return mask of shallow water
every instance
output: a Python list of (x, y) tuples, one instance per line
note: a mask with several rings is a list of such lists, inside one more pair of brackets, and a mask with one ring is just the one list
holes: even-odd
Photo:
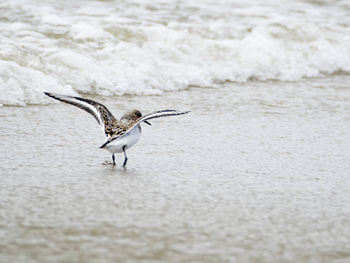
[[(350, 102), (349, 76), (336, 77), (294, 83), (272, 82), (240, 84), (227, 83), (218, 88), (205, 89), (194, 87), (175, 93), (165, 93), (160, 96), (140, 96), (90, 97), (105, 103), (116, 116), (131, 108), (138, 108), (145, 113), (162, 108), (192, 109), (191, 114), (177, 117), (154, 120), (151, 126), (143, 125), (143, 138), (128, 153), (129, 159), (127, 169), (102, 164), (111, 160), (110, 154), (98, 148), (105, 140), (92, 117), (77, 108), (60, 103), (44, 106), (0, 107), (0, 137), (1, 141), (0, 162), (0, 262), (323, 262), (350, 262), (350, 177), (350, 141), (349, 124)], [(117, 155), (118, 165), (122, 164), (122, 155)]]
[[(350, 132), (350, 77), (350, 5), (348, 0), (328, 1), (299, 0), (271, 1), (250, 0), (246, 1), (139, 1), (135, 0), (99, 1), (3, 0), (0, 6), (0, 262), (235, 262), (346, 263), (350, 261)], [(128, 169), (122, 169), (123, 155), (117, 155), (118, 168), (103, 164), (111, 161), (111, 154), (98, 148), (106, 140), (92, 117), (77, 108), (59, 103), (43, 95), (43, 91), (85, 96), (103, 102), (119, 117), (126, 110), (137, 108), (146, 113), (156, 110), (173, 108), (192, 111), (189, 115), (153, 120), (152, 126), (144, 125), (141, 141), (128, 152)]]

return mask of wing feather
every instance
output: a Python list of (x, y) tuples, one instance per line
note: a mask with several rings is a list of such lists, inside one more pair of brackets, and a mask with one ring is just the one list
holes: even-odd
[(134, 124), (127, 129), (117, 134), (116, 134), (107, 140), (100, 148), (102, 148), (104, 147), (109, 143), (114, 140), (122, 137), (132, 130), (133, 128), (141, 123), (151, 119), (157, 118), (170, 116), (174, 116), (186, 114), (190, 112), (191, 111), (187, 111), (167, 110), (162, 110), (160, 111), (156, 111), (146, 115), (137, 120)]
[(146, 115), (142, 116), (134, 125), (134, 126), (142, 122), (152, 119), (157, 118), (170, 116), (174, 116), (186, 114), (190, 112), (191, 111), (186, 111), (168, 110), (163, 110), (159, 111), (156, 111)]
[(63, 102), (73, 105), (80, 108), (84, 110), (90, 114), (95, 118), (99, 125), (105, 133), (107, 137), (108, 135), (109, 137), (108, 129), (111, 123), (114, 123), (118, 121), (116, 119), (109, 110), (104, 105), (92, 100), (82, 98), (78, 97), (63, 95), (55, 93), (44, 92), (44, 94), (50, 97), (60, 101)]

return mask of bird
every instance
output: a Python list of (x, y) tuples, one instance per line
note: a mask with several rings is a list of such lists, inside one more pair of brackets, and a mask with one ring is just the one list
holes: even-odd
[(44, 92), (44, 94), (56, 100), (76, 106), (84, 110), (93, 116), (103, 131), (106, 137), (106, 141), (100, 146), (100, 149), (104, 149), (112, 153), (113, 166), (116, 166), (115, 157), (115, 153), (124, 153), (124, 158), (123, 167), (126, 167), (128, 159), (126, 152), (126, 150), (130, 148), (138, 142), (141, 136), (142, 131), (141, 128), (141, 123), (151, 124), (148, 120), (156, 118), (171, 116), (181, 115), (189, 113), (191, 111), (163, 110), (155, 111), (146, 115), (142, 115), (141, 111), (135, 109), (125, 112), (119, 120), (113, 116), (106, 106), (96, 101), (84, 98), (48, 92)]

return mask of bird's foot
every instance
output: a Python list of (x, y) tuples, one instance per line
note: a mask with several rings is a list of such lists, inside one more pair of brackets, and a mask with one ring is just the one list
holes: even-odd
[(104, 165), (110, 165), (115, 166), (115, 164), (111, 161), (105, 161), (101, 164)]

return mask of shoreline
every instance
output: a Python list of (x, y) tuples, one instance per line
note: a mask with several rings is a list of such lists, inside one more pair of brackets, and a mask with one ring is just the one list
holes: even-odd
[[(4, 143), (0, 153), (1, 181), (0, 213), (1, 261), (50, 262), (66, 261), (83, 262), (138, 262), (143, 259), (155, 262), (231, 262), (347, 262), (350, 240), (345, 233), (350, 230), (349, 217), (349, 153), (350, 96), (346, 81), (341, 85), (328, 80), (310, 86), (306, 83), (261, 83), (237, 86), (224, 85), (220, 88), (206, 89), (195, 88), (156, 96), (133, 96), (106, 98), (102, 101), (116, 117), (129, 108), (139, 108), (145, 113), (164, 108), (191, 109), (191, 113), (183, 117), (156, 119), (151, 126), (144, 125), (142, 139), (128, 153), (128, 169), (101, 165), (105, 161), (110, 161), (110, 153), (97, 149), (104, 137), (92, 117), (82, 110), (62, 103), (36, 107), (2, 107), (2, 124), (0, 128), (0, 138)], [(122, 160), (122, 155), (117, 155), (118, 165)]]

